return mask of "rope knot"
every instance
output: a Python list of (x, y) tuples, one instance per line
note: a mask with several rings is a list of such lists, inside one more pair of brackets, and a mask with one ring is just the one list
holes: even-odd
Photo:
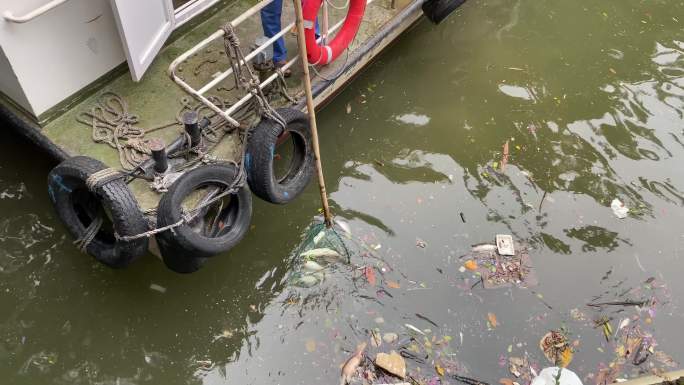
[(228, 43), (235, 48), (237, 48), (240, 46), (240, 42), (238, 37), (235, 31), (233, 26), (230, 22), (225, 25), (222, 28), (225, 34), (225, 38)]

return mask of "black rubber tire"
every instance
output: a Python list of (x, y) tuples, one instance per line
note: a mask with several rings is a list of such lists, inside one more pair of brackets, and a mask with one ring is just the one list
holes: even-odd
[(105, 209), (111, 222), (112, 229), (102, 228), (86, 248), (86, 252), (102, 263), (113, 268), (124, 268), (148, 251), (148, 238), (142, 238), (128, 242), (115, 239), (113, 231), (122, 236), (132, 236), (148, 231), (149, 225), (132, 193), (123, 179), (114, 180), (99, 187), (94, 193), (88, 190), (86, 183), (87, 177), (108, 167), (104, 163), (92, 158), (83, 156), (76, 156), (63, 161), (50, 172), (48, 178), (48, 190), (57, 214), (73, 237), (79, 239), (96, 216)]
[[(203, 264), (205, 259), (226, 252), (239, 243), (249, 230), (252, 213), (252, 199), (249, 189), (245, 186), (232, 196), (230, 205), (222, 211), (230, 223), (221, 230), (222, 234), (216, 237), (203, 235), (188, 224), (179, 225), (172, 231), (165, 231), (157, 234), (156, 238), (165, 264), (171, 269), (180, 273), (188, 273), (198, 270)], [(201, 187), (211, 185), (230, 186), (237, 176), (236, 166), (226, 164), (204, 165), (188, 172), (175, 181), (161, 199), (157, 212), (157, 227), (159, 228), (178, 223), (182, 218), (182, 203), (192, 192)]]
[(276, 110), (287, 123), (287, 130), (294, 140), (294, 158), (288, 174), (280, 180), (276, 179), (273, 163), (276, 143), (279, 137), (284, 133), (282, 127), (274, 121), (267, 119), (262, 119), (258, 125), (251, 130), (247, 143), (247, 147), (244, 161), (250, 188), (255, 195), (268, 202), (276, 204), (285, 204), (295, 199), (301, 194), (311, 181), (315, 169), (313, 147), (309, 121), (308, 116), (299, 110), (288, 108), (283, 108)]
[(201, 258), (184, 255), (177, 253), (168, 252), (162, 256), (163, 261), (167, 268), (176, 273), (187, 274), (194, 273), (203, 267), (210, 258)]

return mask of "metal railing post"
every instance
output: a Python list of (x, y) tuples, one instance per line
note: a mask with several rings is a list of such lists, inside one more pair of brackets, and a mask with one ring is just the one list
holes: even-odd
[(329, 21), (328, 2), (327, 0), (323, 0), (323, 11), (322, 32), (321, 36), (323, 37), (322, 43), (326, 45), (328, 41), (329, 27)]

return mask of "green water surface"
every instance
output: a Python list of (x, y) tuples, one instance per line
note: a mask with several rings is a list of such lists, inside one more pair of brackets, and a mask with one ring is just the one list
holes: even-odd
[[(374, 247), (382, 262), (367, 262), (386, 272), (373, 287), (354, 269), (342, 269), (319, 285), (307, 290), (291, 288), (287, 279), (300, 236), (320, 206), (314, 182), (300, 199), (283, 208), (255, 200), (252, 230), (237, 248), (210, 261), (202, 271), (185, 277), (171, 272), (150, 255), (123, 271), (112, 270), (79, 253), (53, 211), (46, 191), (46, 176), (53, 164), (4, 128), (0, 137), (0, 384), (338, 384), (340, 366), (359, 341), (368, 340), (369, 329), (406, 335), (405, 323), (451, 338), (450, 351), (440, 358), (453, 364), (448, 370), (496, 385), (501, 377), (511, 377), (506, 360), (511, 356), (526, 356), (537, 370), (548, 365), (537, 344), (546, 331), (563, 327), (576, 344), (572, 368), (587, 385), (596, 383), (598, 371), (614, 361), (620, 341), (607, 342), (601, 330), (592, 328), (590, 318), (607, 315), (615, 328), (626, 317), (657, 343), (654, 356), (638, 367), (628, 362), (618, 377), (627, 378), (655, 370), (667, 370), (662, 353), (678, 362), (684, 360), (684, 279), (684, 2), (671, 0), (471, 0), (437, 28), (425, 20), (399, 40), (318, 115), (323, 159), (333, 209), (350, 223), (355, 235)], [(472, 243), (490, 242), (503, 232), (528, 245), (540, 285), (529, 289), (469, 289), (477, 278), (458, 270)], [(608, 300), (642, 293), (650, 276), (658, 286), (652, 313), (630, 307), (596, 311), (584, 305), (599, 296)], [(617, 219), (609, 206), (616, 197), (632, 209), (627, 219)], [(501, 171), (504, 143), (510, 144), (506, 169)], [(499, 325), (488, 325), (488, 313), (495, 314)], [(589, 320), (579, 322), (573, 309), (583, 312)], [(426, 316), (440, 326), (432, 325), (415, 314)], [(387, 344), (368, 352), (389, 351)]]

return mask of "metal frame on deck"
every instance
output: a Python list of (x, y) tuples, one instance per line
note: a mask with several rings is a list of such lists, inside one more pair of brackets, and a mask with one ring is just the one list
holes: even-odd
[[(233, 73), (233, 69), (229, 68), (198, 89), (195, 89), (177, 75), (177, 69), (180, 64), (216, 40), (225, 37), (224, 29), (220, 29), (175, 59), (169, 66), (168, 73), (172, 80), (192, 96), (225, 119), (232, 126), (238, 127), (240, 123), (230, 116), (236, 111), (247, 103), (255, 95), (248, 93), (225, 111), (213, 103), (204, 94)], [(285, 26), (282, 30), (259, 46), (253, 51), (246, 55), (244, 59), (248, 62), (274, 43), (278, 39), (286, 34), (296, 24), (293, 22)], [(230, 22), (230, 25), (235, 28), (275, 0), (263, 0)], [(328, 29), (328, 13), (327, 0), (323, 2), (323, 31), (319, 41), (327, 39), (328, 35), (341, 27), (345, 20), (341, 20)], [(274, 73), (260, 83), (260, 89), (266, 87), (278, 78), (278, 73)], [(301, 58), (297, 54), (280, 69), (287, 70)], [(373, 0), (367, 0), (367, 5), (371, 4)], [(241, 62), (242, 66), (247, 63)]]

